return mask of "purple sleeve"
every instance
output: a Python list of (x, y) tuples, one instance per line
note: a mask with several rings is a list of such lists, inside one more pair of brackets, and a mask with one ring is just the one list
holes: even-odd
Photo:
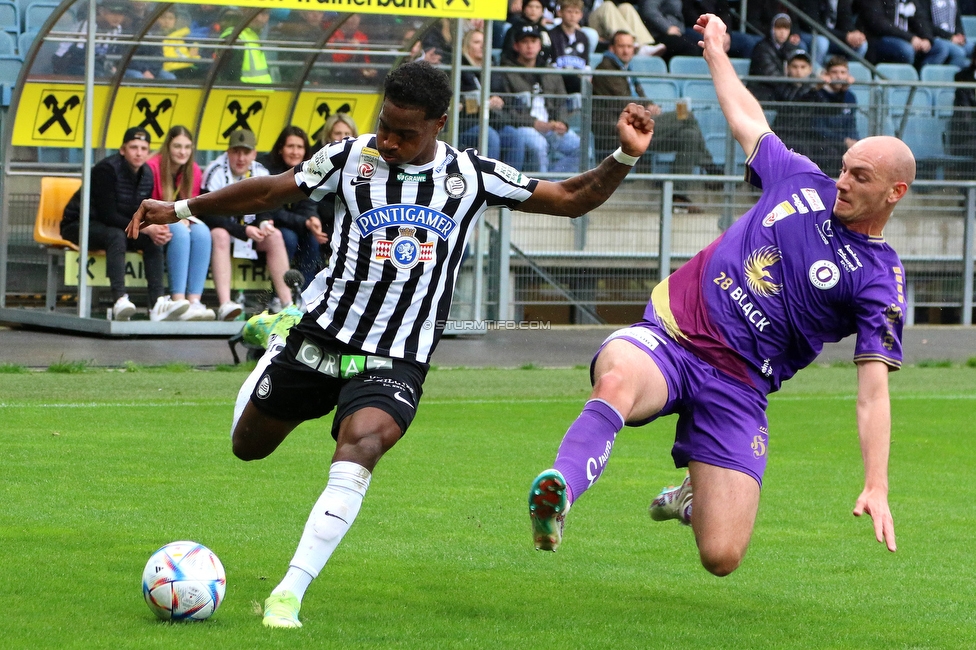
[(865, 287), (858, 302), (856, 323), (857, 335), (854, 357), (854, 361), (879, 360), (894, 369), (900, 368), (902, 361), (902, 336), (905, 306), (903, 288), (904, 270), (899, 266), (892, 266), (887, 276)]
[(767, 132), (761, 136), (758, 144), (746, 164), (746, 173), (745, 180), (761, 190), (764, 186), (771, 186), (779, 180), (801, 173), (822, 173), (816, 165), (807, 158), (788, 149), (779, 138), (773, 132)]

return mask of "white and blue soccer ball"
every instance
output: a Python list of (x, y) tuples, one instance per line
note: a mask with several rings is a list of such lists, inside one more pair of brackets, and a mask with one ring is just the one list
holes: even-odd
[(215, 554), (205, 546), (191, 541), (178, 541), (167, 544), (151, 555), (143, 574), (143, 595), (149, 607), (160, 619), (180, 621), (205, 620), (217, 610), (225, 595), (226, 583), (224, 568)]

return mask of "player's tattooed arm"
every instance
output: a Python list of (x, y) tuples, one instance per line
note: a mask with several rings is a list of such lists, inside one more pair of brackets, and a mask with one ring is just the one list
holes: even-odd
[(608, 156), (596, 168), (560, 182), (540, 181), (531, 197), (518, 206), (522, 211), (572, 217), (580, 216), (598, 207), (608, 199), (624, 179), (633, 166), (619, 160), (639, 157), (649, 146), (653, 132), (654, 123), (646, 107), (631, 102), (624, 110), (618, 119), (617, 128), (620, 135), (620, 157)]

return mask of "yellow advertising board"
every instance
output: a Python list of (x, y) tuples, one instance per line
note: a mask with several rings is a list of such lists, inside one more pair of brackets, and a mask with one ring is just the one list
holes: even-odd
[(179, 0), (185, 4), (197, 4), (260, 7), (270, 9), (300, 9), (358, 13), (396, 14), (400, 15), (434, 17), (463, 18), (479, 18), (497, 20), (505, 20), (507, 15), (508, 0), (215, 0)]
[[(236, 290), (271, 290), (271, 276), (263, 260), (232, 259), (231, 289)], [(127, 252), (126, 256), (125, 271), (125, 287), (130, 288), (145, 288), (147, 284), (142, 255), (136, 252)], [(87, 285), (93, 287), (110, 287), (110, 282), (106, 272), (106, 259), (104, 253), (89, 254), (87, 267), (88, 273)], [(64, 282), (65, 286), (78, 286), (77, 274), (79, 255), (77, 251), (65, 251)], [(213, 289), (212, 278), (209, 273), (204, 288)]]
[[(34, 82), (24, 84), (15, 118), (12, 145), (20, 146), (82, 148), (84, 140), (85, 93), (83, 84), (63, 84)], [(93, 111), (95, 116), (104, 114), (109, 90), (108, 86), (95, 86)], [(94, 138), (97, 143), (101, 135), (100, 121), (96, 119)]]
[(321, 131), (327, 119), (334, 113), (345, 113), (352, 117), (361, 133), (374, 131), (381, 97), (376, 93), (312, 92), (306, 89), (298, 98), (295, 108), (292, 123), (305, 129), (313, 143), (318, 140)]
[(166, 134), (172, 126), (181, 125), (192, 131), (203, 92), (199, 89), (169, 89), (160, 86), (148, 87), (121, 86), (118, 90), (109, 121), (108, 134), (105, 146), (110, 150), (121, 145), (125, 130), (133, 126), (145, 128), (150, 135), (153, 150), (162, 142)]

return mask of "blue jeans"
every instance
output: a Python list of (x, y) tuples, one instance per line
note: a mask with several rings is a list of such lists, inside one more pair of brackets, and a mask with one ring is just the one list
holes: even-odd
[[(879, 62), (890, 62), (915, 64), (916, 52), (908, 41), (895, 37), (883, 37), (874, 41), (874, 46)], [(937, 38), (932, 40), (932, 46), (929, 52), (922, 55), (921, 65), (948, 63), (953, 54), (949, 47), (954, 45), (949, 41)], [(960, 63), (949, 63), (961, 67), (965, 67), (969, 64), (965, 60), (963, 48), (958, 48), (963, 55)]]
[(522, 171), (525, 165), (527, 143), (519, 128), (507, 125), (500, 129), (499, 133), (500, 139), (500, 160), (505, 163), (518, 170)]
[(173, 237), (166, 246), (166, 257), (169, 279), (170, 294), (179, 294), (202, 295), (210, 263), (211, 255), (212, 241), (209, 229), (206, 225), (187, 221), (168, 225)]
[(288, 258), (292, 263), (293, 267), (301, 271), (304, 277), (303, 290), (311, 281), (320, 269), (320, 245), (311, 232), (304, 228), (299, 232), (286, 226), (278, 226), (283, 238)]
[(567, 130), (565, 134), (560, 135), (553, 131), (545, 135), (548, 146), (550, 161), (550, 172), (570, 172), (575, 173), (579, 171), (580, 161), (580, 136), (571, 130)]
[[(473, 148), (477, 149), (480, 145), (480, 127), (477, 125), (473, 125), (459, 132), (458, 141), (460, 149)], [(486, 155), (490, 158), (498, 160), (501, 156), (501, 137), (497, 130), (488, 126), (488, 138)]]
[[(801, 32), (801, 39), (807, 51), (813, 54), (813, 43), (815, 43), (816, 65), (823, 66), (828, 56), (834, 54), (843, 56), (849, 58), (848, 54), (837, 46), (826, 37), (821, 35), (814, 35), (810, 33)], [(853, 48), (862, 58), (866, 55), (868, 48), (867, 41), (858, 48)]]

